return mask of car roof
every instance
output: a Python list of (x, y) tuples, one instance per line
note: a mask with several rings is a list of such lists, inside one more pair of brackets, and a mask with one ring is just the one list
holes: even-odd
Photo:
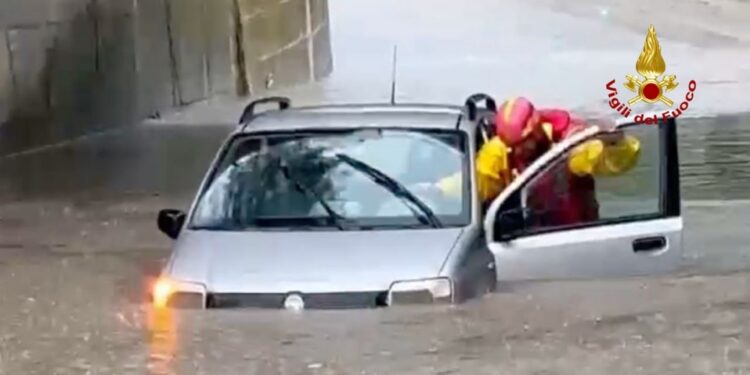
[(459, 126), (466, 126), (464, 121), (459, 121), (463, 110), (460, 106), (424, 104), (348, 104), (346, 105), (327, 105), (292, 108), (282, 111), (274, 110), (261, 113), (252, 118), (247, 124), (238, 128), (238, 132), (243, 133), (300, 130), (382, 127), (415, 128), (420, 129), (455, 129)]

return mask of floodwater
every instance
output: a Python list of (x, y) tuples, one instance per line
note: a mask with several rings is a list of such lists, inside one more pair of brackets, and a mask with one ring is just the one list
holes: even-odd
[[(342, 0), (331, 2), (336, 74), (323, 83), (286, 90), (298, 102), (387, 100), (391, 45), (399, 44), (399, 100), (458, 102), (475, 91), (530, 94), (537, 101), (576, 107), (603, 107), (604, 82), (631, 72), (649, 20), (642, 15), (651, 5), (665, 8), (653, 14), (672, 14), (677, 21), (657, 25), (669, 64), (679, 77), (697, 76), (701, 83), (692, 115), (720, 112), (720, 116), (679, 120), (679, 128), (686, 229), (685, 265), (680, 274), (658, 278), (523, 285), (461, 306), (405, 308), (359, 311), (308, 311), (302, 314), (272, 311), (151, 311), (144, 303), (144, 292), (168, 254), (169, 241), (155, 229), (155, 213), (163, 207), (186, 208), (218, 146), (233, 126), (204, 124), (229, 123), (241, 112), (242, 101), (208, 102), (152, 123), (94, 136), (66, 145), (0, 160), (0, 374), (500, 374), (656, 374), (750, 374), (750, 258), (748, 254), (750, 210), (750, 115), (731, 114), (746, 108), (744, 101), (750, 70), (727, 62), (746, 61), (747, 24), (736, 15), (749, 14), (734, 1), (658, 2), (635, 1), (630, 9), (615, 1), (605, 7), (594, 1), (582, 0), (573, 5), (552, 0), (521, 2), (418, 0)], [(722, 16), (721, 7), (734, 10)], [(690, 14), (674, 14), (687, 7)]]
[[(750, 267), (745, 246), (748, 221), (750, 167), (740, 151), (750, 146), (750, 115), (681, 121), (679, 129), (686, 214), (686, 264), (681, 277), (650, 279), (532, 285), (457, 307), (403, 308), (384, 311), (307, 312), (303, 315), (258, 311), (152, 312), (143, 303), (145, 289), (166, 255), (169, 243), (154, 227), (155, 212), (162, 207), (186, 208), (217, 148), (233, 126), (144, 125), (116, 133), (101, 135), (65, 146), (0, 160), (0, 222), (0, 286), (0, 373), (16, 374), (237, 373), (387, 373), (495, 373), (494, 366), (501, 366), (509, 373), (523, 373), (552, 367), (566, 373), (577, 360), (591, 362), (590, 374), (606, 369), (607, 355), (626, 359), (623, 369), (678, 371), (704, 362), (683, 362), (684, 353), (699, 353), (707, 364), (724, 357), (699, 340), (726, 343), (722, 350), (748, 364), (745, 349), (750, 340), (744, 329), (750, 306), (746, 303), (749, 275), (732, 273)], [(577, 358), (544, 363), (548, 358)], [(666, 359), (654, 361), (654, 352)]]

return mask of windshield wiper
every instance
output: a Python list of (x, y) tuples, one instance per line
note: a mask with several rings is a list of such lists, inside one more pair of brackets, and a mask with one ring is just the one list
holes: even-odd
[(280, 169), (285, 178), (294, 185), (296, 189), (305, 194), (306, 194), (314, 199), (321, 205), (328, 215), (330, 222), (340, 230), (345, 230), (342, 221), (344, 218), (333, 210), (330, 206), (321, 196), (311, 189), (301, 183), (292, 176), (289, 167), (281, 160), (279, 164)]
[(434, 228), (441, 228), (442, 224), (432, 210), (422, 201), (418, 198), (409, 190), (396, 180), (379, 170), (362, 161), (343, 154), (336, 154), (336, 157), (353, 168), (365, 174), (378, 184), (382, 186), (399, 198), (407, 201), (417, 207), (420, 212), (418, 212), (412, 208), (412, 205), (407, 205), (412, 212), (420, 221), (424, 220)]

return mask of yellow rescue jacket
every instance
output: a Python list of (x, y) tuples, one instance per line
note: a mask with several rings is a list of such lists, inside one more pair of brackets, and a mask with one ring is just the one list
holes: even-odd
[[(625, 136), (617, 139), (614, 143), (605, 144), (603, 140), (591, 140), (576, 147), (572, 152), (568, 160), (568, 166), (571, 173), (578, 176), (592, 175), (597, 176), (614, 176), (628, 171), (636, 165), (640, 154), (640, 141), (632, 136)], [(516, 172), (509, 167), (509, 149), (498, 137), (494, 137), (481, 147), (477, 155), (476, 166), (476, 175), (478, 195), (483, 203), (488, 203), (495, 199), (512, 181), (516, 176)], [(436, 186), (447, 196), (459, 198), (461, 194), (462, 180), (460, 172), (439, 180)], [(551, 140), (551, 133), (547, 133)]]

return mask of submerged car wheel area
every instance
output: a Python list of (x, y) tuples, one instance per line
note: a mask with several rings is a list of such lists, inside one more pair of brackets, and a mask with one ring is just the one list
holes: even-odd
[[(529, 167), (485, 210), (475, 192), (474, 155), (488, 136), (487, 113), (495, 113), (495, 102), (486, 95), (474, 95), (464, 107), (425, 105), (354, 105), (293, 108), (287, 98), (267, 98), (249, 104), (242, 116), (240, 125), (219, 150), (188, 212), (164, 210), (159, 213), (158, 228), (175, 241), (170, 259), (152, 292), (156, 306), (191, 308), (220, 308), (243, 307), (298, 310), (384, 307), (404, 304), (457, 303), (494, 290), (497, 282), (577, 277), (604, 277), (668, 271), (676, 267), (681, 250), (682, 221), (679, 209), (679, 180), (674, 119), (652, 127), (622, 124), (615, 130), (594, 127), (558, 145)], [(582, 142), (610, 136), (613, 132), (634, 132), (643, 140), (642, 161), (630, 174), (596, 182), (601, 214), (596, 221), (569, 228), (537, 219), (546, 213), (534, 198), (539, 180), (552, 175), (568, 160), (568, 152)], [(423, 187), (452, 175), (458, 176), (458, 194), (447, 196)], [(255, 113), (261, 104), (278, 104), (279, 110)]]

